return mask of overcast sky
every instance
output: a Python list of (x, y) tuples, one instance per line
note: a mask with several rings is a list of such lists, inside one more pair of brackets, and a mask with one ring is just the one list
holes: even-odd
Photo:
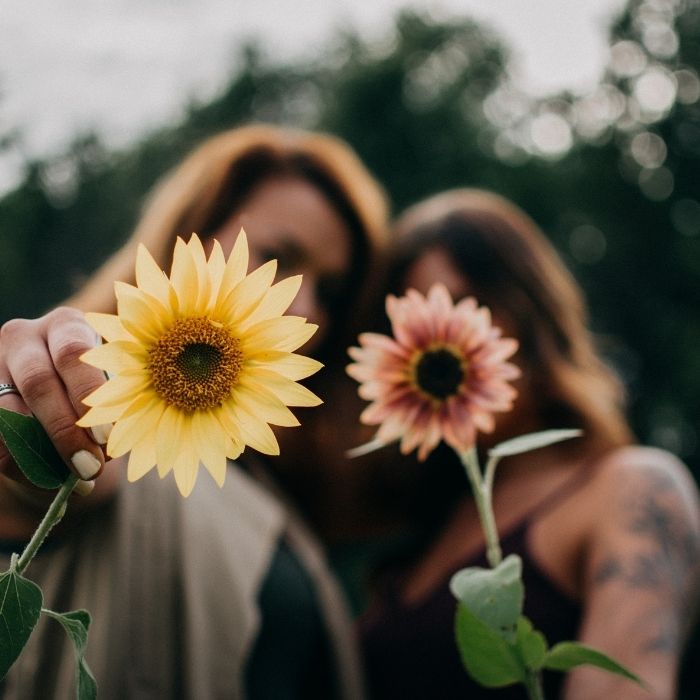
[[(336, 28), (353, 26), (370, 38), (385, 36), (398, 9), (416, 6), (440, 16), (466, 15), (482, 21), (499, 31), (516, 56), (513, 71), (522, 86), (534, 94), (545, 94), (568, 88), (582, 93), (598, 79), (606, 58), (606, 31), (612, 16), (624, 6), (624, 0), (448, 0), (413, 2), (404, 0), (30, 0), (0, 0), (0, 134), (10, 128), (20, 128), (26, 153), (44, 156), (60, 150), (79, 130), (94, 129), (113, 145), (125, 144), (148, 129), (176, 116), (190, 97), (207, 98), (223, 85), (230, 71), (237, 44), (244, 38), (258, 37), (270, 57), (281, 60), (312, 56), (329, 43)], [(0, 191), (12, 180), (13, 164), (7, 156), (0, 164)]]

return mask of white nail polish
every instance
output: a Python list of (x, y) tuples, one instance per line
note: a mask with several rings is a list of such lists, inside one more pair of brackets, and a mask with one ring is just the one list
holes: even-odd
[(87, 496), (93, 491), (95, 484), (94, 480), (87, 481), (79, 480), (74, 488), (74, 492), (81, 496)]
[(86, 450), (80, 450), (71, 457), (71, 462), (77, 472), (83, 480), (90, 480), (97, 474), (101, 466), (100, 462), (93, 454)]
[(93, 438), (97, 444), (103, 445), (107, 443), (109, 436), (113, 427), (114, 426), (110, 423), (93, 426), (90, 430)]

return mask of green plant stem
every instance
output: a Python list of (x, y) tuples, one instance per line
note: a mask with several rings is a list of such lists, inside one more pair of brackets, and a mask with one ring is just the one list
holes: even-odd
[(67, 500), (74, 488), (78, 480), (77, 476), (70, 474), (61, 486), (34, 534), (16, 563), (16, 570), (19, 575), (24, 572), (53, 527), (60, 521), (64, 514)]
[(465, 469), (471, 485), (483, 531), (486, 539), (486, 554), (491, 568), (496, 567), (502, 560), (502, 554), (495, 522), (492, 503), (491, 482), (483, 480), (475, 447), (458, 455)]
[(485, 470), (484, 481), (484, 488), (488, 490), (489, 498), (490, 498), (492, 491), (493, 484), (495, 476), (496, 467), (500, 459), (499, 457), (495, 457), (491, 456), (487, 462)]
[(528, 671), (528, 673), (524, 684), (529, 698), (531, 700), (545, 700), (541, 682), (541, 677), (539, 673), (534, 671)]

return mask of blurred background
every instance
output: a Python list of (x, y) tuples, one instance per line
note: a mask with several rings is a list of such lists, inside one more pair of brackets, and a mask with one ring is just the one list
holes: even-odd
[[(698, 0), (461, 0), (415, 4), (394, 0), (373, 2), (276, 1), (186, 0), (65, 0), (60, 4), (39, 0), (25, 6), (0, 0), (0, 319), (38, 314), (63, 298), (129, 235), (149, 187), (196, 143), (213, 132), (254, 119), (332, 131), (349, 141), (386, 187), (397, 211), (420, 197), (448, 187), (474, 185), (495, 189), (522, 205), (546, 231), (587, 292), (602, 349), (629, 386), (631, 420), (641, 441), (668, 449), (683, 458), (700, 481), (700, 19)], [(686, 672), (684, 697), (700, 697), (700, 688)]]

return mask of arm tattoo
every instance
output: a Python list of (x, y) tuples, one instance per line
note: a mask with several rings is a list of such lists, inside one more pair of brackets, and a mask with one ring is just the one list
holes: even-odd
[(658, 619), (654, 637), (645, 642), (644, 648), (649, 651), (677, 651), (682, 641), (684, 612), (693, 612), (693, 601), (688, 601), (688, 592), (697, 573), (700, 556), (700, 534), (685, 516), (685, 508), (679, 504), (678, 483), (669, 475), (659, 473), (656, 469), (640, 470), (639, 477), (621, 506), (625, 529), (640, 543), (633, 551), (608, 555), (594, 573), (593, 583), (600, 586), (613, 582), (621, 584), (633, 590), (655, 591), (664, 604), (669, 603), (678, 611), (678, 615), (669, 617), (667, 607), (660, 607), (656, 615)]

